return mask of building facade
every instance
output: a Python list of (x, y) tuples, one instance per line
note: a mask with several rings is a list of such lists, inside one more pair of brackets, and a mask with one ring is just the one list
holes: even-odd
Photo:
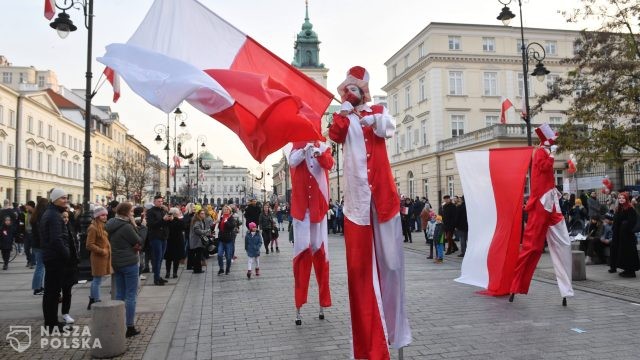
[[(386, 62), (388, 81), (383, 88), (387, 93), (388, 108), (397, 121), (396, 135), (386, 143), (398, 192), (407, 196), (425, 196), (431, 199), (438, 199), (445, 195), (463, 194), (454, 156), (455, 151), (527, 145), (526, 126), (520, 117), (524, 104), (524, 84), (522, 72), (521, 37), (519, 28), (499, 26), (444, 23), (431, 23), (401, 48)], [(541, 45), (546, 53), (544, 64), (551, 73), (541, 82), (528, 75), (530, 105), (536, 104), (538, 96), (547, 93), (559, 76), (566, 74), (571, 68), (560, 63), (561, 59), (573, 56), (577, 32), (564, 30), (525, 28), (525, 45), (535, 41)], [(553, 102), (545, 105), (544, 110), (531, 118), (532, 126), (546, 122), (552, 125), (560, 125), (566, 121), (562, 111), (568, 108), (568, 103)], [(500, 124), (501, 103), (508, 98), (515, 107), (506, 112), (506, 124)], [(555, 166), (559, 184), (562, 184), (565, 162), (559, 157)], [(532, 61), (529, 66), (531, 72), (536, 63)]]

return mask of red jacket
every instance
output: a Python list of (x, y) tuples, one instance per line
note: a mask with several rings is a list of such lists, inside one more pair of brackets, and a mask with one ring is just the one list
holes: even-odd
[[(328, 189), (328, 170), (332, 168), (334, 161), (331, 155), (331, 148), (327, 148), (322, 154), (315, 158), (307, 157), (295, 166), (291, 165), (290, 169), (292, 181), (292, 195), (290, 212), (292, 217), (298, 220), (303, 220), (307, 209), (309, 209), (311, 222), (316, 223), (324, 221), (328, 208), (328, 200), (322, 192), (316, 179), (310, 172), (308, 167), (318, 166), (322, 168), (322, 173), (326, 182), (325, 189)], [(295, 143), (290, 159), (296, 151), (305, 151), (304, 147), (307, 143)]]

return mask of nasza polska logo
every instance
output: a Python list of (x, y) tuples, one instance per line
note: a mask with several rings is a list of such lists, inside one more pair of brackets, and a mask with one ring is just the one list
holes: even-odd
[[(31, 344), (31, 326), (24, 326), (19, 325), (15, 326), (10, 326), (10, 330), (6, 337), (9, 342), (11, 347), (18, 352), (21, 353), (29, 348)], [(24, 337), (20, 335), (26, 335), (26, 339), (20, 339)]]
[[(51, 329), (45, 326), (40, 327), (40, 349), (88, 349), (101, 348), (101, 343), (99, 338), (92, 338), (89, 326), (77, 326), (67, 325), (61, 328), (55, 327)], [(6, 337), (13, 349), (21, 353), (28, 349), (31, 345), (31, 326), (14, 325), (16, 326), (10, 326), (10, 330)]]

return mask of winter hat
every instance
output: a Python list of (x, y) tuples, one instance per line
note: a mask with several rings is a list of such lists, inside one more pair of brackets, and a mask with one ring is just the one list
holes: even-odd
[(66, 191), (63, 190), (59, 188), (55, 188), (51, 191), (49, 199), (52, 203), (62, 197), (67, 195)]
[(436, 217), (436, 221), (442, 221), (442, 219), (443, 219), (441, 215), (437, 215)]
[(341, 97), (341, 101), (345, 101), (346, 96), (348, 92), (346, 88), (350, 85), (354, 85), (361, 89), (363, 93), (363, 102), (367, 102), (371, 101), (371, 98), (368, 85), (369, 81), (369, 75), (366, 69), (360, 66), (354, 66), (348, 70), (346, 79), (339, 85), (337, 90)]
[(250, 222), (248, 225), (249, 227), (249, 229), (253, 229), (257, 228), (257, 226), (254, 222)]
[(547, 146), (554, 145), (556, 138), (557, 140), (558, 134), (546, 123), (544, 123), (534, 130), (542, 143), (540, 144)]
[(93, 217), (94, 219), (97, 218), (102, 215), (107, 215), (108, 213), (108, 212), (104, 207), (100, 206), (99, 206), (95, 208), (93, 212)]

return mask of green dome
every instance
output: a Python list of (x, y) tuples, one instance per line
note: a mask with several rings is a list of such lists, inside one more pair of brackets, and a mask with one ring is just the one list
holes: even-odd
[(215, 160), (215, 158), (210, 152), (206, 151), (205, 151), (201, 153), (200, 156), (201, 159), (207, 161)]

